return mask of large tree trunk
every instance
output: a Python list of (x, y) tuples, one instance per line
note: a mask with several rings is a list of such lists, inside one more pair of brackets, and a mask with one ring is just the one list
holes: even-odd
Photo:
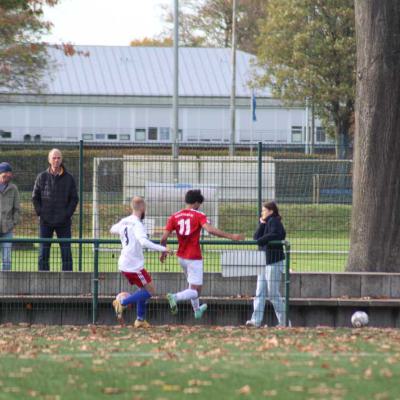
[(351, 243), (347, 269), (351, 271), (367, 271), (400, 272), (400, 4), (399, 0), (355, 0), (356, 18), (357, 56), (357, 86), (355, 124), (353, 196)]

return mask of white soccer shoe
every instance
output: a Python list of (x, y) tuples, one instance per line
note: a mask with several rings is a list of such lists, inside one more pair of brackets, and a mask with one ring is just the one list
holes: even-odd
[(256, 324), (253, 320), (249, 320), (247, 321), (246, 321), (245, 325), (246, 327), (255, 328), (260, 328), (260, 325)]

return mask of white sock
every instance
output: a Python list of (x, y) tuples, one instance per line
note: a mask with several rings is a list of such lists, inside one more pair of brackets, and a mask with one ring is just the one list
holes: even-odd
[(199, 308), (200, 306), (199, 302), (199, 298), (195, 298), (197, 299), (191, 299), (191, 303), (194, 311), (196, 312)]
[(179, 292), (175, 294), (176, 300), (179, 301), (190, 300), (198, 298), (198, 294), (197, 290), (191, 289), (186, 289), (186, 290)]

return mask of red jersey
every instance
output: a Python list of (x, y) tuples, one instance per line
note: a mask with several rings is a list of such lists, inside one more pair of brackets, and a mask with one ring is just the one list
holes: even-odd
[(178, 239), (178, 247), (177, 256), (185, 259), (196, 260), (201, 260), (202, 258), (200, 243), (200, 237), (202, 226), (209, 222), (206, 215), (199, 211), (192, 209), (184, 209), (169, 217), (165, 229), (170, 232), (175, 231)]

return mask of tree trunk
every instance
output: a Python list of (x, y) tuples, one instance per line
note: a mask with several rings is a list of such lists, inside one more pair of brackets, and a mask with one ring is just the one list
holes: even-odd
[(356, 20), (357, 52), (357, 89), (356, 100), (353, 193), (351, 243), (347, 271), (356, 271), (400, 272), (400, 2), (396, 0), (355, 0)]

